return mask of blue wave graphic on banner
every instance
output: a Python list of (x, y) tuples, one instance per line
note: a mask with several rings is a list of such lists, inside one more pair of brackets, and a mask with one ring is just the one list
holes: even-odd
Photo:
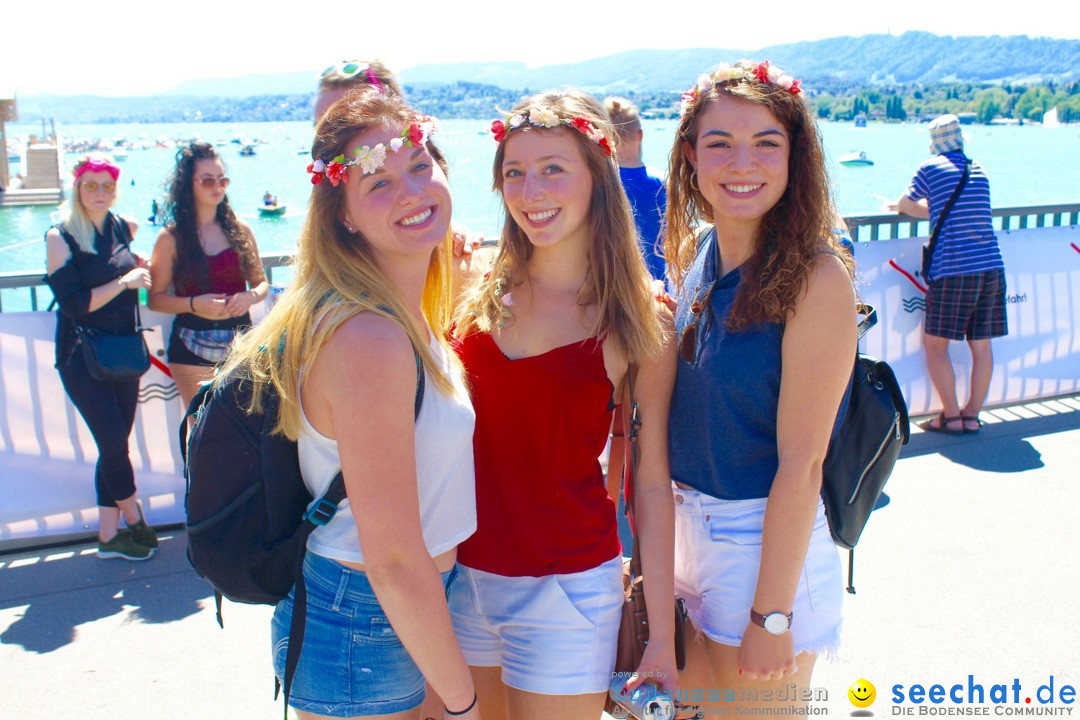
[(905, 312), (910, 313), (921, 311), (925, 312), (926, 308), (925, 296), (919, 296), (903, 300), (902, 302)]
[(141, 387), (138, 396), (138, 403), (144, 403), (151, 400), (159, 399), (166, 402), (179, 396), (179, 392), (175, 384), (171, 383), (167, 385), (154, 383), (150, 383)]

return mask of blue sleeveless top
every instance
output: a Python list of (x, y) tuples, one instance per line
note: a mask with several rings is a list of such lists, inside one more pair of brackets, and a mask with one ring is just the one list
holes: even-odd
[[(777, 413), (781, 378), (783, 325), (779, 323), (754, 323), (738, 334), (725, 328), (743, 275), (741, 265), (718, 279), (715, 229), (705, 236), (679, 293), (675, 320), (678, 339), (694, 318), (691, 307), (695, 299), (702, 300), (710, 282), (715, 282), (709, 301), (702, 304), (697, 332), (698, 360), (696, 367), (680, 357), (669, 416), (669, 447), (672, 480), (717, 498), (735, 500), (767, 497), (778, 468)], [(835, 436), (849, 399), (846, 391), (832, 432)]]

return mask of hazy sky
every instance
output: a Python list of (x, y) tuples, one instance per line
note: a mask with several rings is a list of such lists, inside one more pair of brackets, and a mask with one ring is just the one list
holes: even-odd
[[(544, 2), (540, 0), (372, 2), (296, 2), (283, 11), (281, 2), (254, 3), (247, 0), (189, 0), (175, 4), (129, 0), (91, 3), (62, 0), (45, 16), (40, 1), (9, 0), (2, 11), (3, 60), (0, 64), (0, 94), (83, 93), (110, 95), (154, 94), (189, 79), (236, 76), (259, 72), (317, 71), (341, 59), (382, 58), (395, 70), (423, 63), (483, 60), (524, 62), (537, 65), (582, 60), (640, 48), (714, 47), (753, 50), (770, 45), (840, 36), (925, 30), (942, 35), (1023, 35), (1065, 38), (1080, 36), (1080, 7), (1074, 2), (1042, 2), (1043, 10), (995, 12), (987, 0), (950, 0), (925, 4), (858, 0), (770, 0), (732, 3), (689, 0), (614, 3)], [(643, 5), (657, 9), (640, 14), (625, 9)]]

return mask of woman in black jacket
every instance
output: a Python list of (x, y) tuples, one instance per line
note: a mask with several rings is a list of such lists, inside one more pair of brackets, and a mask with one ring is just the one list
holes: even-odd
[[(90, 377), (79, 346), (78, 328), (92, 329), (103, 334), (134, 334), (139, 288), (150, 288), (149, 262), (131, 252), (130, 243), (138, 224), (115, 215), (109, 210), (115, 202), (119, 167), (103, 154), (93, 153), (82, 158), (75, 166), (72, 200), (63, 211), (62, 221), (47, 232), (47, 275), (45, 279), (58, 301), (56, 345), (56, 365), (66, 392), (87, 424), (99, 451), (94, 480), (99, 510), (98, 557), (118, 557), (140, 561), (151, 557), (158, 544), (154, 531), (146, 524), (136, 498), (134, 472), (129, 458), (128, 439), (135, 417), (139, 378), (109, 384)], [(121, 513), (128, 529), (118, 529)]]

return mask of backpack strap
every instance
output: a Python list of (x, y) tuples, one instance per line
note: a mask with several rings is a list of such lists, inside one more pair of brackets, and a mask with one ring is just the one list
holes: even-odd
[[(301, 654), (306, 625), (306, 612), (307, 608), (306, 585), (303, 570), (307, 539), (317, 526), (326, 525), (335, 516), (339, 505), (347, 496), (342, 472), (338, 471), (325, 493), (314, 503), (305, 515), (304, 522), (299, 531), (303, 539), (300, 546), (294, 590), (294, 603), (290, 626), (283, 683), (285, 720), (288, 720), (288, 706), (287, 701), (291, 691), (292, 683)], [(420, 414), (426, 383), (422, 360), (414, 345), (413, 349), (417, 372), (416, 388), (414, 402), (414, 421)], [(282, 682), (275, 677), (275, 701), (282, 686)]]

